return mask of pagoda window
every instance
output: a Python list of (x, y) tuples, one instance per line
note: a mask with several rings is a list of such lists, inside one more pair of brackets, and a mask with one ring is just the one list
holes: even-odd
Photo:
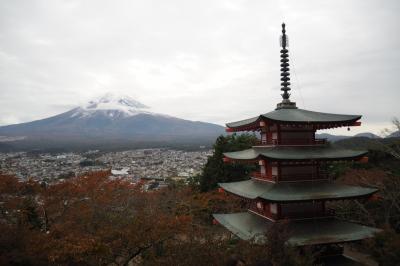
[[(258, 179), (266, 181), (276, 181), (276, 176), (273, 176), (271, 173), (271, 164), (264, 160), (260, 160), (258, 161), (259, 169), (249, 174), (252, 176), (252, 177)], [(276, 169), (276, 166), (275, 167)]]
[(277, 204), (275, 203), (271, 203), (270, 206), (270, 211), (271, 213), (276, 215), (277, 213)]
[(272, 132), (272, 141), (275, 142), (278, 140), (278, 133), (276, 132)]
[(266, 169), (265, 165), (261, 165), (260, 168), (261, 176), (266, 176), (267, 172), (266, 174)]
[(262, 144), (266, 144), (267, 142), (267, 133), (261, 133), (261, 142)]
[(273, 177), (276, 177), (278, 174), (278, 167), (276, 166), (272, 166), (271, 169), (271, 173)]

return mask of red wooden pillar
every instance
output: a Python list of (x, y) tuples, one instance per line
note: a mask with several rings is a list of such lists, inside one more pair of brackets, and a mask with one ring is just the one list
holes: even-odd
[(280, 124), (277, 124), (277, 143), (278, 145), (281, 144), (281, 131)]
[(267, 175), (267, 179), (272, 180), (274, 180), (275, 181), (272, 176), (272, 165), (271, 163), (267, 161), (266, 164), (267, 169), (266, 167), (267, 174), (265, 175)]
[(279, 162), (277, 162), (277, 173), (276, 180), (274, 181), (278, 182), (281, 178), (281, 163)]
[(314, 126), (315, 125), (312, 125), (313, 139), (313, 144), (316, 144), (316, 138), (315, 133), (316, 135), (316, 130)]
[(281, 218), (281, 204), (279, 203), (277, 203), (277, 211), (276, 218), (277, 220)]

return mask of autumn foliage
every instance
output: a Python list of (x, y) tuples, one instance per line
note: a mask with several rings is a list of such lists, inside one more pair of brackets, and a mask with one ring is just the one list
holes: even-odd
[(163, 249), (168, 250), (168, 244), (176, 242), (186, 243), (191, 241), (192, 233), (210, 223), (210, 215), (216, 205), (216, 212), (223, 208), (233, 208), (235, 200), (226, 200), (227, 196), (219, 193), (194, 194), (188, 189), (173, 190), (169, 189), (156, 192), (143, 192), (140, 185), (121, 180), (111, 180), (106, 173), (98, 172), (89, 174), (49, 186), (43, 186), (34, 181), (20, 182), (15, 176), (0, 175), (0, 219), (1, 233), (0, 242), (0, 265), (28, 265), (55, 264), (94, 265), (114, 263), (125, 266), (129, 261), (142, 260), (147, 256), (149, 261), (153, 261), (164, 253)]
[[(290, 249), (284, 249), (279, 252), (279, 257), (274, 258), (272, 249), (233, 238), (229, 232), (223, 228), (212, 224), (212, 213), (237, 212), (243, 203), (238, 198), (217, 192), (200, 193), (188, 187), (171, 187), (159, 191), (143, 192), (141, 184), (133, 184), (125, 180), (109, 179), (109, 172), (91, 173), (49, 186), (45, 186), (33, 181), (21, 182), (15, 176), (0, 175), (0, 231), (0, 265), (228, 265), (229, 261), (239, 259), (249, 265), (262, 261), (278, 261), (282, 258), (300, 262), (291, 265), (303, 265), (300, 260), (285, 251)], [(275, 246), (280, 236), (274, 236)]]

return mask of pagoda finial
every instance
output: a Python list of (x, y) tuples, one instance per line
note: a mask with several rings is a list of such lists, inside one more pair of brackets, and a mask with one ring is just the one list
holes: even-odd
[(288, 36), (286, 34), (285, 23), (282, 23), (282, 34), (280, 38), (280, 45), (282, 48), (280, 52), (281, 54), (281, 65), (280, 63), (281, 69), (281, 91), (284, 91), (281, 95), (283, 99), (281, 104), (279, 103), (277, 108), (297, 108), (295, 103), (289, 101), (290, 93), (287, 93), (292, 89), (288, 86), (290, 86), (289, 59), (288, 51), (287, 47), (289, 46)]

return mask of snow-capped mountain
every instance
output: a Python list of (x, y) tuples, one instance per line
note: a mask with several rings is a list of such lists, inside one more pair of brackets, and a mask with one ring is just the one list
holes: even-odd
[(218, 135), (224, 132), (223, 127), (215, 124), (186, 120), (162, 114), (152, 112), (151, 108), (128, 96), (111, 94), (109, 93), (89, 101), (88, 103), (61, 114), (40, 120), (19, 124), (0, 127), (0, 136), (15, 137), (22, 137), (24, 139), (14, 142), (18, 144), (29, 143), (28, 147), (39, 148), (43, 146), (59, 146), (78, 145), (91, 143), (95, 146), (114, 143), (116, 145), (129, 142), (134, 143), (152, 143), (169, 142), (173, 143), (204, 142), (212, 143)]
[(73, 108), (74, 112), (72, 112), (71, 117), (82, 118), (92, 116), (98, 114), (102, 114), (107, 117), (116, 119), (124, 117), (128, 117), (140, 114), (151, 114), (158, 115), (151, 112), (149, 107), (143, 104), (128, 96), (124, 95), (120, 95), (109, 93), (104, 95), (91, 100), (84, 105), (74, 109)]
[(98, 111), (103, 112), (107, 112), (111, 117), (115, 114), (119, 114), (126, 117), (131, 116), (142, 113), (152, 113), (148, 110), (151, 109), (147, 106), (126, 95), (120, 95), (108, 93), (103, 96), (97, 98), (90, 101), (85, 105), (80, 108), (78, 113), (80, 112), (84, 114), (90, 114)]

